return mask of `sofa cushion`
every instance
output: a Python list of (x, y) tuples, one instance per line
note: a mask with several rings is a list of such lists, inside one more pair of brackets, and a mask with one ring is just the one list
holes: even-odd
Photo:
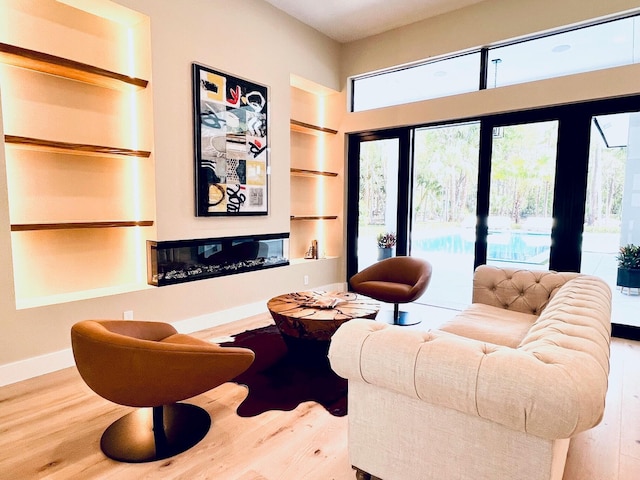
[(602, 288), (602, 280), (593, 276), (582, 275), (566, 284), (549, 304), (541, 316), (531, 328), (518, 346), (519, 350), (532, 354), (541, 361), (548, 364), (566, 363), (565, 356), (569, 355), (575, 358), (583, 357), (599, 365), (603, 376), (608, 375), (609, 367), (611, 325), (610, 320), (611, 291), (607, 288)]
[(474, 304), (440, 327), (439, 330), (474, 339), (481, 341), (514, 348), (518, 346), (534, 323), (538, 320), (538, 316), (531, 314), (517, 312), (482, 304)]
[(482, 265), (477, 268), (474, 277), (472, 303), (481, 303), (505, 309), (529, 314), (540, 315), (550, 300), (566, 282), (578, 276), (580, 274), (570, 272), (538, 271), (502, 268), (486, 265)]

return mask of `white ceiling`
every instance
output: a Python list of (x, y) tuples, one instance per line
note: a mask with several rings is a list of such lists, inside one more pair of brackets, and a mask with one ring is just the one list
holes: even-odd
[(339, 42), (343, 43), (359, 39), (399, 27), (483, 1), (484, 0), (264, 0), (277, 8)]

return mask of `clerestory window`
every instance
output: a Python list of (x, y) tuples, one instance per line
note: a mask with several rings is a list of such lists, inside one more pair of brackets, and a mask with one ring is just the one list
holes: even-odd
[(640, 15), (609, 19), (552, 33), (539, 34), (527, 38), (469, 52), (452, 54), (446, 57), (351, 78), (352, 108), (354, 112), (408, 103), (491, 88), (638, 63), (640, 59)]

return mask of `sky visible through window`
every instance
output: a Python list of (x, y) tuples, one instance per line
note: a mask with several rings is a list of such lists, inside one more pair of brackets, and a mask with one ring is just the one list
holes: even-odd
[[(615, 20), (574, 30), (531, 39), (508, 45), (490, 48), (487, 66), (487, 88), (492, 88), (572, 74), (637, 63), (640, 58), (640, 30), (640, 16)], [(353, 79), (353, 112), (407, 103), (479, 90), (480, 68), (480, 51), (422, 64)]]

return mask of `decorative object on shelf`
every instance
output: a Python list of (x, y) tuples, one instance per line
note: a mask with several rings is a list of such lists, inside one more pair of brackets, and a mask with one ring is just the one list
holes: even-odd
[(194, 63), (192, 67), (193, 90), (196, 211), (196, 216), (268, 215), (268, 87)]
[(387, 232), (378, 234), (377, 238), (378, 250), (378, 260), (382, 260), (393, 256), (393, 249), (396, 244), (396, 237), (395, 233), (391, 232)]
[(621, 287), (622, 293), (626, 287), (629, 293), (631, 288), (639, 289), (640, 294), (640, 247), (633, 244), (627, 244), (627, 245), (620, 247), (617, 257), (618, 264), (617, 279), (616, 285)]
[(289, 265), (289, 233), (281, 233), (236, 237), (228, 237), (188, 240), (166, 241), (147, 241), (148, 272), (147, 280), (150, 285), (161, 286), (263, 269)]
[(317, 240), (313, 240), (311, 244), (311, 245), (306, 253), (304, 258), (307, 259), (319, 259), (318, 244)]

